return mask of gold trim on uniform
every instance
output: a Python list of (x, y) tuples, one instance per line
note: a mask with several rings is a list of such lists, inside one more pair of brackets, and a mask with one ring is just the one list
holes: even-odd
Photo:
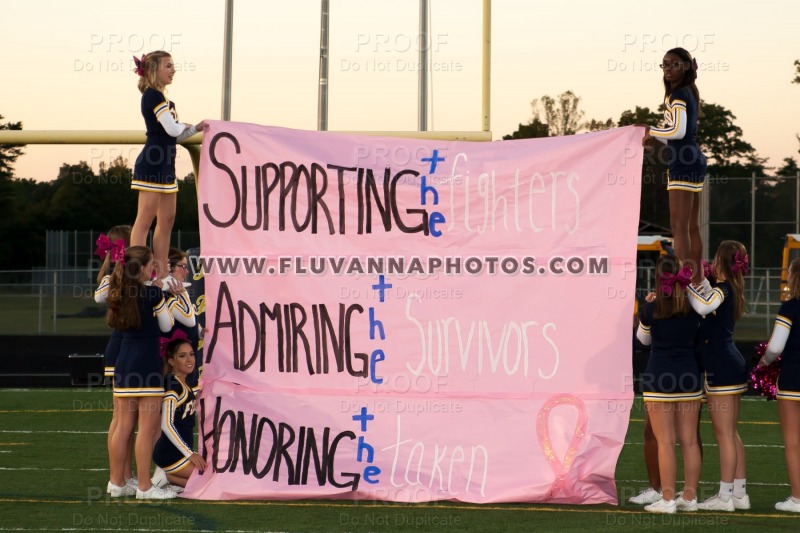
[(776, 386), (776, 398), (782, 400), (796, 401), (800, 401), (800, 391), (783, 391)]
[(115, 387), (112, 395), (122, 397), (144, 397), (157, 396), (161, 397), (164, 395), (164, 391), (163, 387), (145, 388), (127, 388)]
[(132, 180), (131, 189), (136, 190), (148, 191), (166, 193), (178, 193), (178, 187), (177, 180), (170, 184), (153, 183), (139, 180)]
[(702, 399), (703, 395), (703, 390), (693, 392), (669, 393), (647, 392), (643, 392), (644, 401), (667, 402), (692, 401), (698, 401)]

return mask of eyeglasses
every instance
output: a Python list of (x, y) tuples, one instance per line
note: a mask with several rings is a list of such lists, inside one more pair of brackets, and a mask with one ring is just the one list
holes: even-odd
[(677, 61), (673, 61), (671, 62), (663, 63), (658, 66), (663, 70), (676, 69), (680, 69), (684, 68), (685, 62)]
[(184, 263), (176, 263), (174, 266), (174, 268), (180, 268), (186, 270), (188, 270), (188, 265)]

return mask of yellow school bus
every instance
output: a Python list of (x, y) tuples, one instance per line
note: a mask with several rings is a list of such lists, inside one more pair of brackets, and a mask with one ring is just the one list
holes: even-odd
[(782, 293), (787, 290), (788, 276), (788, 268), (791, 261), (797, 254), (792, 254), (793, 250), (800, 250), (800, 234), (787, 234), (784, 240), (784, 244), (782, 260), (781, 281), (781, 291)]
[(644, 295), (653, 290), (655, 285), (653, 277), (655, 270), (655, 264), (659, 257), (668, 254), (673, 253), (673, 238), (660, 235), (639, 235), (637, 241), (637, 265), (636, 288), (636, 296), (634, 310), (635, 316), (638, 316), (638, 311), (639, 299), (644, 297)]

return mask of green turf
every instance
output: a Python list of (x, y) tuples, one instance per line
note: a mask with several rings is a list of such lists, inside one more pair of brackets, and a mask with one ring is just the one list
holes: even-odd
[[(748, 481), (753, 510), (731, 513), (702, 513), (662, 516), (651, 515), (623, 501), (622, 505), (568, 506), (531, 504), (473, 505), (449, 502), (411, 505), (374, 502), (305, 501), (301, 502), (198, 502), (179, 499), (163, 503), (144, 503), (131, 499), (112, 501), (103, 494), (108, 477), (105, 441), (110, 412), (110, 392), (104, 389), (72, 389), (26, 390), (0, 389), (0, 531), (18, 530), (27, 531), (113, 531), (118, 530), (251, 532), (256, 531), (468, 531), (480, 532), (533, 531), (656, 531), (669, 530), (702, 531), (724, 525), (726, 532), (747, 531), (757, 528), (769, 531), (798, 531), (798, 516), (775, 512), (773, 504), (789, 495), (775, 403), (757, 399), (743, 400), (740, 433), (748, 449)], [(618, 492), (623, 499), (641, 490), (646, 473), (642, 462), (642, 405), (638, 398), (631, 414), (631, 424), (617, 469)], [(700, 428), (706, 444), (700, 498), (712, 495), (717, 490), (718, 456), (706, 413)]]
[(38, 295), (1, 293), (0, 298), (0, 334), (12, 334), (16, 335), (37, 334), (108, 334), (108, 328), (103, 316), (88, 318), (74, 316), (88, 309), (101, 309), (105, 307), (94, 302), (93, 297), (58, 296), (55, 300), (55, 321), (54, 318), (54, 296), (43, 295), (40, 299)]

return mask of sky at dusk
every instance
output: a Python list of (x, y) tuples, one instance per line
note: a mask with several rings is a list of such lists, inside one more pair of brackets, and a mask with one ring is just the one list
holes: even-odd
[[(757, 2), (673, 0), (668, 9), (649, 2), (574, 0), (556, 2), (497, 0), (493, 1), (491, 130), (496, 141), (531, 118), (530, 100), (571, 90), (580, 97), (585, 119), (617, 120), (623, 111), (638, 106), (656, 108), (664, 97), (658, 65), (667, 49), (681, 45), (695, 55), (700, 66), (698, 85), (703, 100), (731, 109), (745, 138), (772, 167), (791, 155), (799, 160), (797, 134), (800, 130), (800, 85), (792, 84), (795, 59), (800, 59), (800, 3), (795, 0)], [(29, 0), (3, 3), (0, 34), (3, 83), (0, 89), (0, 112), (7, 121), (22, 121), (25, 129), (144, 130), (131, 56), (163, 48), (173, 55), (178, 71), (168, 91), (183, 122), (220, 118), (221, 106), (224, 1), (220, 0), (111, 2), (96, 0), (71, 1)], [(418, 1), (407, 0), (332, 0), (330, 9), (329, 130), (416, 130), (417, 124)], [(304, 129), (316, 129), (319, 59), (319, 0), (277, 1), (235, 0), (234, 17), (232, 120)], [(429, 130), (480, 130), (481, 8), (480, 0), (431, 0), (431, 90)], [(133, 163), (141, 146), (30, 146), (15, 164), (16, 177), (52, 180), (63, 163), (87, 162), (95, 168), (121, 155)], [(181, 149), (177, 173), (182, 177), (191, 170), (188, 154)]]

